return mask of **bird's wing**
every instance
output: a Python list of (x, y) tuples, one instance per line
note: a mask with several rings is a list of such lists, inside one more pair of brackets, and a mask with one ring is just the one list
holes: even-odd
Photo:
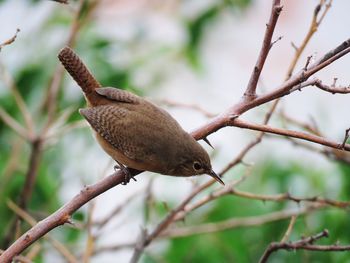
[(162, 137), (159, 129), (155, 129), (152, 121), (152, 126), (139, 112), (123, 107), (118, 107), (116, 103), (112, 105), (105, 105), (88, 108), (80, 109), (79, 112), (87, 120), (94, 130), (115, 148), (132, 160), (143, 162), (153, 162), (159, 154), (166, 153), (166, 149), (163, 148), (164, 143), (157, 143), (157, 139)]
[(140, 103), (140, 99), (138, 96), (124, 90), (119, 89), (117, 88), (109, 87), (106, 87), (102, 88), (96, 88), (95, 91), (100, 95), (112, 100), (119, 102), (136, 104)]

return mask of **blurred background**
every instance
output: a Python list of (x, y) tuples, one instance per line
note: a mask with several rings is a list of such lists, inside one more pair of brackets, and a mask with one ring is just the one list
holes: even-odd
[[(238, 101), (243, 94), (260, 49), (265, 28), (270, 13), (271, 1), (235, 0), (124, 0), (72, 1), (67, 5), (52, 1), (39, 1), (1, 0), (0, 5), (0, 43), (11, 38), (19, 27), (20, 31), (14, 43), (2, 48), (0, 54), (0, 107), (24, 127), (26, 122), (14, 91), (18, 89), (35, 123), (31, 133), (39, 135), (45, 131), (45, 142), (41, 145), (33, 191), (26, 203), (28, 214), (39, 220), (56, 210), (80, 191), (84, 185), (96, 182), (113, 171), (113, 162), (99, 147), (78, 112), (85, 102), (78, 86), (59, 66), (57, 54), (69, 42), (102, 85), (123, 88), (145, 97), (168, 110), (188, 132), (193, 130)], [(124, 262), (128, 262), (133, 250), (132, 244), (136, 241), (143, 227), (153, 229), (168, 212), (179, 204), (198, 183), (208, 181), (207, 177), (175, 178), (145, 172), (134, 182), (110, 189), (74, 214), (75, 227), (62, 227), (52, 231), (51, 236), (61, 242), (81, 262)], [(301, 145), (285, 138), (269, 135), (244, 157), (244, 164), (237, 165), (225, 175), (224, 181), (236, 180), (250, 172), (239, 188), (249, 192), (270, 195), (288, 192), (299, 197), (319, 197), (347, 201), (350, 196), (350, 156), (309, 143)], [(285, 232), (290, 220), (280, 220), (271, 223), (173, 239), (161, 239), (152, 243), (142, 258), (142, 262), (257, 262), (270, 242), (280, 240)], [(308, 123), (326, 137), (341, 142), (350, 123), (347, 114), (350, 110), (349, 95), (331, 94), (311, 87), (284, 97), (270, 123), (274, 126), (302, 130)], [(9, 202), (18, 202), (28, 172), (33, 145), (6, 124), (1, 117), (0, 123), (0, 249), (6, 248), (16, 213)], [(291, 42), (298, 46), (307, 33), (317, 1), (282, 1), (283, 9), (273, 38), (284, 37), (274, 45), (269, 55), (258, 86), (259, 94), (274, 89), (283, 81), (295, 52)], [(292, 201), (266, 202), (228, 195), (207, 204), (192, 212), (178, 226), (187, 226), (236, 218), (254, 217), (288, 209), (299, 209), (303, 205)], [(348, 13), (350, 1), (334, 1), (318, 30), (303, 53), (295, 71), (304, 67), (307, 57), (311, 55), (316, 59), (349, 38)], [(312, 235), (328, 228), (331, 237), (320, 244), (350, 243), (349, 210), (336, 207), (329, 207), (297, 218), (290, 240), (297, 240), (302, 236)], [(214, 170), (220, 171), (256, 136), (256, 132), (234, 128), (225, 128), (208, 137), (215, 149), (202, 144), (211, 153)], [(350, 262), (349, 253), (333, 253), (302, 251), (294, 252), (280, 251), (271, 257), (270, 262)], [(350, 56), (345, 56), (317, 74), (324, 83), (331, 85), (336, 77), (338, 85), (349, 86)], [(38, 242), (34, 262), (63, 262), (67, 261), (49, 241)], [(263, 105), (244, 114), (243, 118), (260, 124), (270, 107)], [(57, 82), (57, 94), (53, 108), (50, 93)], [(222, 186), (214, 185), (204, 195)], [(30, 227), (27, 221), (23, 229)]]

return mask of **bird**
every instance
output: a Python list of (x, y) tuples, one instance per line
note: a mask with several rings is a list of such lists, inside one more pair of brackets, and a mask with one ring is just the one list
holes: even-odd
[(93, 76), (76, 53), (70, 47), (66, 46), (59, 52), (58, 57), (61, 63), (83, 91), (88, 106), (78, 111), (91, 126), (97, 141), (104, 151), (116, 161), (115, 169), (121, 169), (125, 176), (124, 184), (128, 183), (132, 177), (130, 173), (130, 169), (153, 172), (165, 175), (186, 177), (196, 175), (207, 174), (223, 185), (222, 179), (213, 171), (209, 155), (201, 145), (188, 133), (182, 127), (168, 112), (145, 99), (137, 95), (122, 89), (111, 87), (103, 87)]

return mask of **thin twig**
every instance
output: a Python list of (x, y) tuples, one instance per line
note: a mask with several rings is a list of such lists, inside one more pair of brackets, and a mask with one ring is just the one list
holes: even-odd
[(350, 151), (350, 144), (346, 144), (336, 142), (317, 135), (310, 134), (303, 132), (290, 130), (279, 128), (273, 127), (266, 125), (255, 124), (237, 118), (229, 122), (233, 126), (253, 130), (266, 132), (267, 133), (275, 134), (304, 140), (326, 146), (332, 148), (341, 150)]
[(175, 227), (167, 230), (163, 232), (160, 236), (163, 238), (174, 238), (183, 237), (202, 234), (207, 233), (212, 233), (222, 231), (229, 229), (237, 228), (242, 227), (257, 226), (276, 221), (287, 219), (294, 215), (300, 216), (299, 215), (307, 214), (324, 207), (321, 205), (314, 205), (310, 206), (304, 207), (297, 209), (292, 209), (274, 212), (264, 215), (239, 218), (234, 218), (219, 222), (211, 223), (207, 223), (200, 225), (189, 226), (183, 227)]
[(0, 119), (2, 119), (5, 124), (13, 130), (13, 131), (26, 140), (29, 140), (30, 138), (25, 128), (23, 127), (14, 119), (0, 106)]
[(296, 65), (301, 55), (310, 41), (312, 37), (317, 31), (324, 18), (329, 10), (331, 6), (332, 0), (328, 1), (330, 3), (325, 5), (325, 8), (320, 17), (319, 18), (321, 8), (323, 7), (325, 1), (324, 0), (320, 0), (319, 4), (316, 6), (314, 10), (312, 19), (307, 33), (300, 46), (298, 47), (297, 48), (294, 44), (295, 50), (295, 54), (293, 59), (290, 65), (289, 66), (287, 73), (287, 79), (289, 79), (292, 75)]
[(265, 63), (267, 57), (272, 45), (271, 41), (275, 27), (277, 23), (278, 18), (282, 10), (282, 6), (280, 4), (280, 0), (274, 0), (272, 4), (272, 9), (271, 9), (269, 21), (266, 27), (264, 38), (260, 52), (249, 81), (246, 90), (244, 94), (244, 100), (253, 100), (256, 96), (256, 91), (257, 85), (260, 75)]
[(15, 82), (10, 74), (6, 69), (4, 65), (1, 62), (0, 66), (3, 80), (8, 87), (11, 91), (13, 95), (19, 109), (22, 115), (28, 130), (28, 136), (30, 139), (34, 138), (34, 123), (33, 118), (26, 104), (15, 83)]
[(341, 149), (345, 149), (346, 143), (349, 137), (350, 129), (349, 127), (347, 130), (346, 128), (345, 135), (343, 141), (343, 143), (341, 145)]
[(16, 39), (18, 34), (20, 31), (19, 27), (18, 29), (17, 27), (15, 35), (13, 36), (9, 39), (0, 44), (0, 53), (2, 49), (2, 48), (13, 43)]
[(277, 243), (275, 242), (271, 243), (265, 251), (261, 258), (260, 257), (259, 263), (266, 263), (271, 255), (275, 252), (282, 249), (289, 251), (302, 250), (321, 251), (325, 252), (326, 251), (350, 251), (350, 245), (340, 245), (336, 244), (332, 245), (314, 245), (313, 243), (318, 240), (325, 237), (329, 236), (328, 230), (325, 229), (320, 233), (313, 236), (307, 237), (297, 241), (291, 243), (287, 242), (281, 242)]
[(296, 222), (297, 216), (295, 215), (293, 215), (290, 220), (290, 222), (286, 231), (281, 240), (281, 243), (286, 242), (289, 238)]

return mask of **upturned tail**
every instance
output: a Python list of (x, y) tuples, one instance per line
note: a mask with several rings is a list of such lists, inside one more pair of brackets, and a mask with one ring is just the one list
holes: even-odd
[(70, 47), (65, 47), (59, 52), (58, 57), (65, 68), (68, 72), (82, 89), (89, 104), (93, 106), (98, 105), (101, 99), (103, 100), (95, 91), (96, 88), (100, 88), (101, 84), (96, 80), (82, 61), (78, 56)]

